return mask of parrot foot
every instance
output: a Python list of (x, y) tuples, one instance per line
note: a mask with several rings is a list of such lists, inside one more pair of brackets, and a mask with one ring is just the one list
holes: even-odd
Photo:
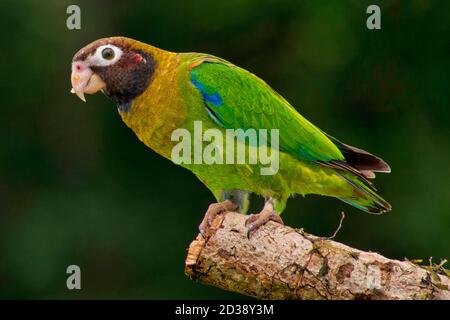
[(224, 212), (232, 211), (236, 210), (238, 206), (231, 201), (229, 200), (225, 200), (225, 201), (217, 203), (210, 204), (207, 211), (204, 216), (203, 220), (199, 226), (199, 231), (200, 233), (205, 239), (209, 238), (209, 228), (214, 218), (219, 214), (226, 213)]
[(247, 227), (247, 238), (250, 239), (253, 234), (262, 226), (266, 224), (269, 221), (273, 221), (280, 224), (284, 225), (284, 223), (280, 216), (276, 212), (273, 208), (273, 204), (270, 202), (266, 202), (265, 206), (261, 212), (257, 214), (251, 214), (247, 219), (245, 223)]

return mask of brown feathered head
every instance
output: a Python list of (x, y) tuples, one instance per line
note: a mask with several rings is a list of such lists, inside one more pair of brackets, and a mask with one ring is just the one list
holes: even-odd
[(71, 78), (72, 88), (71, 92), (76, 94), (81, 100), (85, 101), (84, 93), (91, 94), (95, 93), (100, 90), (117, 104), (121, 110), (128, 109), (133, 99), (139, 95), (145, 90), (149, 83), (156, 66), (155, 61), (150, 53), (136, 48), (135, 41), (131, 39), (120, 37), (111, 37), (97, 40), (83, 48), (74, 55), (72, 62), (72, 71)]

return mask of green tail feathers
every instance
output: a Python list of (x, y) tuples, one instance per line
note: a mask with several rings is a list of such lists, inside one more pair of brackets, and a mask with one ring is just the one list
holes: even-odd
[(392, 208), (390, 204), (376, 193), (376, 191), (374, 187), (361, 180), (359, 177), (355, 176), (350, 178), (339, 174), (341, 177), (354, 187), (354, 196), (351, 198), (338, 198), (342, 201), (354, 207), (369, 213), (374, 214), (380, 214), (391, 211)]

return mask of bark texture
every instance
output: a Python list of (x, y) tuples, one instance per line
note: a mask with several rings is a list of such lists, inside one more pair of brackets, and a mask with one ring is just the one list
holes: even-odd
[(245, 216), (239, 213), (230, 212), (215, 217), (206, 240), (200, 234), (190, 245), (186, 259), (185, 272), (192, 279), (227, 290), (262, 299), (439, 299), (450, 299), (450, 278), (427, 269), (408, 261), (391, 260), (376, 253), (360, 251), (337, 242), (307, 234), (301, 230), (270, 222), (255, 232), (250, 240), (246, 239)]

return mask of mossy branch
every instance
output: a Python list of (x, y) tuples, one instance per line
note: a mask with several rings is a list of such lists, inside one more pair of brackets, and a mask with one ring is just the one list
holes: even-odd
[(248, 241), (245, 226), (246, 216), (238, 213), (229, 212), (215, 217), (211, 226), (209, 239), (205, 239), (200, 235), (190, 244), (186, 261), (185, 272), (192, 279), (227, 290), (262, 299), (440, 299), (450, 299), (450, 278), (431, 268), (424, 268), (410, 261), (391, 260), (377, 253), (361, 251), (331, 240), (314, 236), (297, 229), (271, 222), (262, 227)]

